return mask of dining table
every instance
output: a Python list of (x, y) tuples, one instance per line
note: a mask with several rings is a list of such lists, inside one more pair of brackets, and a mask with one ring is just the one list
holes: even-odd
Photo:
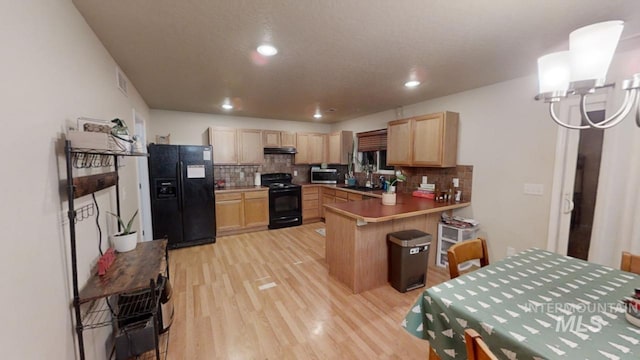
[(609, 360), (640, 359), (640, 329), (626, 320), (626, 305), (621, 300), (634, 294), (634, 288), (640, 288), (640, 276), (632, 273), (539, 249), (530, 249), (424, 290), (409, 311), (401, 325), (410, 333), (430, 343), (429, 359), (467, 359), (463, 332), (468, 327), (477, 331), (497, 358), (514, 360), (565, 359), (605, 359)]

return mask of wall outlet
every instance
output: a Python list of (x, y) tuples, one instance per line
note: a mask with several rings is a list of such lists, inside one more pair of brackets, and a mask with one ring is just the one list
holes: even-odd
[(293, 176), (298, 176), (298, 171), (296, 170), (293, 171)]
[(459, 178), (453, 178), (452, 183), (454, 188), (455, 187), (459, 187)]
[(539, 196), (543, 195), (544, 191), (544, 187), (543, 184), (539, 184), (525, 183), (524, 186), (524, 194), (531, 195), (535, 195)]
[(507, 257), (509, 257), (515, 255), (516, 252), (514, 247), (509, 246), (508, 248), (507, 246)]

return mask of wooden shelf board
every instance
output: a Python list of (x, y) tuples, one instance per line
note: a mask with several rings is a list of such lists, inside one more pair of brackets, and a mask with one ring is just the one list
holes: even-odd
[(150, 241), (137, 243), (136, 249), (129, 252), (121, 253), (117, 253), (115, 261), (104, 276), (95, 275), (91, 277), (79, 294), (79, 303), (85, 303), (100, 298), (143, 289), (150, 287), (150, 280), (156, 281), (159, 274), (164, 273), (166, 268), (165, 257), (167, 243), (166, 239)]

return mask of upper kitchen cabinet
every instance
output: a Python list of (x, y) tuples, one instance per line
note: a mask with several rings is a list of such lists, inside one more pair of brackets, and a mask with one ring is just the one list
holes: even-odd
[(294, 149), (297, 145), (296, 138), (296, 133), (294, 132), (290, 132), (282, 131), (280, 132), (281, 146), (284, 147), (294, 147)]
[(392, 165), (424, 167), (455, 167), (457, 160), (457, 146), (459, 114), (454, 112), (443, 112), (388, 122), (387, 147), (387, 164)]
[(412, 161), (411, 155), (412, 143), (412, 137), (411, 129), (412, 123), (411, 119), (406, 119), (402, 120), (397, 120), (388, 123), (387, 132), (387, 165), (411, 165)]
[(317, 134), (311, 133), (309, 140), (309, 160), (311, 164), (317, 164), (325, 162), (326, 158), (326, 150), (327, 134)]
[(296, 146), (297, 152), (295, 156), (295, 164), (319, 164), (325, 162), (326, 154), (325, 156), (326, 149), (327, 135), (319, 133), (296, 133)]
[(238, 129), (238, 144), (239, 164), (260, 164), (264, 163), (264, 153), (262, 140), (262, 130), (248, 129)]
[(347, 165), (349, 152), (351, 152), (353, 148), (353, 135), (352, 131), (338, 131), (340, 132), (335, 132), (328, 135), (328, 142), (327, 157), (326, 162), (330, 164), (338, 164)]
[(296, 133), (292, 132), (282, 131), (266, 130), (262, 130), (263, 138), (263, 147), (296, 147)]
[(309, 142), (310, 134), (302, 133), (297, 133), (296, 136), (297, 148), (297, 152), (295, 155), (295, 164), (309, 164)]
[(237, 136), (235, 128), (210, 127), (208, 130), (209, 134), (209, 143), (213, 148), (213, 159), (215, 165), (234, 165), (238, 164), (238, 154), (237, 150), (238, 146)]
[(219, 165), (248, 165), (261, 164), (264, 162), (263, 149), (263, 139), (262, 130), (250, 129), (239, 129), (229, 128), (211, 127), (209, 130), (209, 142), (213, 146), (214, 164)]
[(281, 145), (281, 132), (279, 131), (268, 130), (264, 130), (262, 131), (263, 139), (263, 146), (266, 147), (280, 147)]

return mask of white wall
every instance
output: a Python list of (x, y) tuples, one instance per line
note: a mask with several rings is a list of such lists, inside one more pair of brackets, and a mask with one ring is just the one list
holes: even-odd
[[(480, 221), (483, 235), (487, 236), (491, 257), (497, 259), (505, 257), (508, 245), (520, 250), (532, 247), (546, 248), (546, 244), (557, 127), (548, 117), (546, 105), (533, 99), (537, 91), (537, 80), (535, 76), (530, 76), (403, 107), (403, 116), (408, 117), (448, 110), (460, 113), (458, 164), (474, 166), (472, 205), (455, 213), (462, 216), (472, 217)], [(332, 130), (350, 130), (357, 132), (387, 127), (386, 122), (396, 119), (396, 110), (390, 110), (333, 125)], [(523, 183), (536, 183), (544, 185), (544, 196), (523, 195)]]
[[(148, 119), (148, 108), (133, 86), (129, 87), (129, 97), (124, 96), (115, 86), (115, 63), (69, 0), (11, 0), (0, 2), (0, 43), (3, 47), (0, 63), (2, 78), (0, 85), (0, 117), (4, 133), (0, 146), (2, 157), (2, 204), (0, 208), (0, 225), (4, 247), (0, 253), (0, 287), (2, 291), (0, 359), (74, 359), (76, 351), (74, 324), (72, 320), (72, 299), (68, 226), (63, 218), (66, 214), (65, 167), (61, 140), (66, 125), (81, 116), (108, 119), (120, 117), (133, 127), (132, 107)], [(96, 261), (98, 240), (94, 217), (78, 224), (79, 248), (79, 275), (82, 282), (88, 277), (91, 264)], [(136, 171), (133, 161), (127, 161), (121, 173), (122, 205), (125, 213), (129, 213), (137, 206)], [(100, 331), (87, 331), (87, 359), (105, 359), (104, 339), (108, 327)], [(113, 210), (114, 190), (98, 192), (104, 247), (107, 233), (113, 229), (113, 220), (105, 221), (105, 210)], [(80, 205), (91, 203), (90, 197), (79, 198)]]
[(208, 138), (207, 131), (208, 127), (213, 126), (254, 129), (264, 129), (301, 132), (329, 132), (330, 126), (326, 124), (257, 118), (185, 112), (160, 110), (151, 110), (151, 120), (147, 128), (148, 142), (155, 142), (155, 135), (165, 135), (170, 134), (170, 140), (172, 144), (208, 145)]

